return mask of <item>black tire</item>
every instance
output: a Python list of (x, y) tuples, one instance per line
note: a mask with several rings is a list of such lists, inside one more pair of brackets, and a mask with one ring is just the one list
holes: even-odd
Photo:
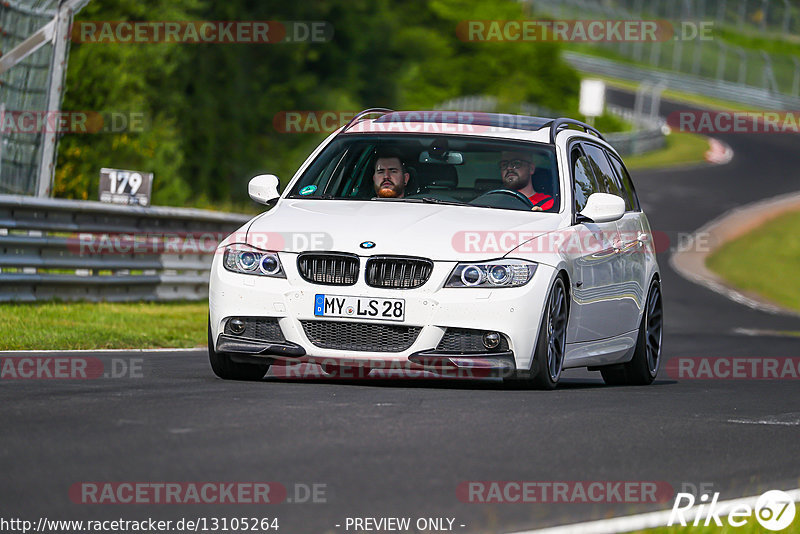
[(517, 374), (514, 378), (506, 379), (509, 385), (545, 390), (552, 390), (556, 388), (563, 369), (568, 315), (568, 296), (563, 278), (559, 276), (555, 280), (548, 296), (539, 330), (534, 358), (531, 369)]
[(608, 385), (649, 385), (655, 380), (659, 368), (663, 343), (663, 306), (660, 285), (659, 281), (654, 279), (651, 284), (642, 318), (640, 323), (638, 336), (632, 359), (624, 364), (601, 368), (601, 372), (604, 382)]
[(234, 362), (228, 354), (219, 353), (214, 350), (214, 345), (209, 321), (208, 330), (208, 350), (210, 363), (213, 371), (220, 378), (228, 380), (242, 380), (251, 381), (263, 379), (270, 367), (268, 364), (249, 364)]

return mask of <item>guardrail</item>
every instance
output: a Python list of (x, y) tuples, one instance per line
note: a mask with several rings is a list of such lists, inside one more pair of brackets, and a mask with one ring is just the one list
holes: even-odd
[(720, 80), (710, 80), (674, 72), (656, 70), (573, 52), (563, 52), (564, 58), (577, 70), (636, 82), (649, 81), (660, 83), (666, 88), (694, 94), (703, 95), (716, 99), (738, 102), (760, 108), (774, 110), (772, 109), (795, 110), (800, 108), (800, 98), (780, 94), (761, 89)]
[[(703, 0), (614, 0), (527, 0), (534, 9), (558, 19), (657, 20), (670, 23), (671, 28), (664, 27), (674, 38), (632, 41), (611, 39), (595, 41), (595, 45), (637, 64), (675, 74), (677, 78), (690, 80), (701, 79), (712, 83), (716, 82), (734, 97), (729, 99), (755, 105), (762, 104), (736, 99), (738, 87), (744, 99), (758, 92), (797, 100), (800, 96), (800, 60), (791, 53), (781, 53), (740, 47), (720, 36), (720, 30), (749, 37), (774, 39), (778, 42), (790, 43), (796, 40), (797, 29), (800, 24), (800, 9), (788, 0), (734, 0), (722, 0), (715, 2)], [(701, 35), (707, 30), (712, 35)]]
[(666, 144), (665, 134), (660, 127), (655, 129), (639, 130), (634, 132), (618, 133), (605, 135), (606, 141), (614, 147), (620, 155), (625, 156), (641, 154), (663, 148)]
[(91, 201), (47, 199), (13, 195), (0, 195), (0, 301), (32, 301), (41, 300), (138, 301), (201, 300), (207, 298), (209, 271), (214, 252), (219, 241), (249, 220), (250, 216), (186, 208), (120, 206)]

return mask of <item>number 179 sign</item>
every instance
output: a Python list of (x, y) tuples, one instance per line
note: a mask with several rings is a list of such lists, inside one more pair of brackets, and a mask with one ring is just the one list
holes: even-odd
[(136, 171), (102, 168), (100, 172), (99, 197), (101, 202), (130, 205), (148, 206), (150, 202), (153, 174)]

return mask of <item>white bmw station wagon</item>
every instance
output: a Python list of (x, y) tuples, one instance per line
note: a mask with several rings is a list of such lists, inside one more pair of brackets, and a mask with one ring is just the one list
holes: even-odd
[(426, 376), (452, 376), (452, 370), (500, 376), (512, 383), (544, 389), (555, 389), (565, 368), (585, 367), (600, 372), (607, 384), (649, 384), (656, 378), (661, 357), (663, 324), (661, 283), (651, 230), (622, 159), (595, 128), (574, 120), (469, 112), (400, 112), (371, 108), (329, 136), (303, 163), (282, 194), (275, 175), (258, 175), (249, 182), (251, 199), (272, 207), (223, 241), (215, 254), (210, 278), (208, 343), (211, 368), (223, 379), (255, 380), (263, 378), (272, 366), (314, 363), (333, 373), (355, 367), (366, 371), (399, 368), (421, 372)]

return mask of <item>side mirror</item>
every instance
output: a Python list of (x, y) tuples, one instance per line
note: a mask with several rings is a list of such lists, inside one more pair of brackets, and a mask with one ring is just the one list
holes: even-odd
[(250, 180), (248, 187), (249, 196), (256, 202), (267, 205), (274, 203), (280, 196), (278, 189), (279, 184), (279, 180), (277, 176), (270, 174), (265, 174), (256, 176)]
[(621, 197), (605, 193), (594, 193), (590, 195), (584, 208), (578, 215), (578, 222), (589, 222), (600, 223), (616, 221), (624, 215), (625, 211), (625, 202)]

